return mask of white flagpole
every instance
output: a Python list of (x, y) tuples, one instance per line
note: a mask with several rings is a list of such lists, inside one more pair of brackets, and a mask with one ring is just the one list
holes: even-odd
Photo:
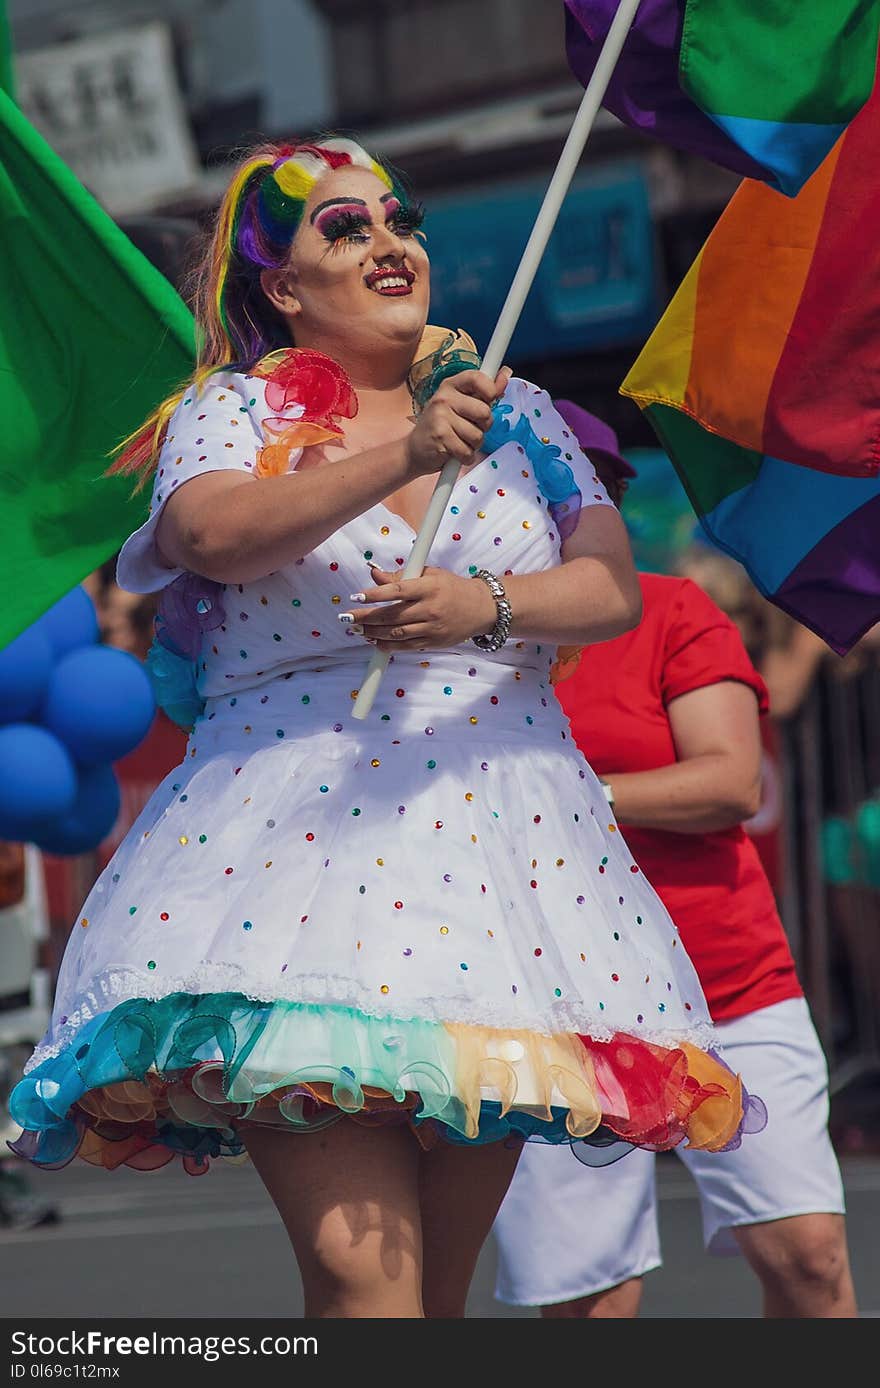
[[(621, 0), (569, 133), (482, 362), (482, 370), (493, 379), (499, 371), (540, 262), (641, 0)], [(403, 579), (421, 576), (461, 466), (459, 460), (453, 458), (442, 468), (423, 521), (402, 572)], [(391, 653), (374, 651), (352, 710), (353, 718), (364, 720), (372, 707)]]

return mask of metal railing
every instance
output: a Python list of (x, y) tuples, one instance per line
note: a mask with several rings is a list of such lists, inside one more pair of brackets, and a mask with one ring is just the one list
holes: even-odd
[(839, 664), (827, 661), (797, 714), (781, 726), (785, 796), (785, 864), (781, 911), (819, 1035), (829, 1061), (832, 1094), (868, 1075), (880, 1079), (880, 650), (869, 648)]

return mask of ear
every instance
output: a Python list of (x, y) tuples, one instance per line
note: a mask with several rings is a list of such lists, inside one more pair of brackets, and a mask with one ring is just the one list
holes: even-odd
[(301, 310), (301, 305), (295, 293), (290, 268), (269, 268), (261, 270), (260, 281), (263, 292), (276, 309), (286, 316), (296, 316)]

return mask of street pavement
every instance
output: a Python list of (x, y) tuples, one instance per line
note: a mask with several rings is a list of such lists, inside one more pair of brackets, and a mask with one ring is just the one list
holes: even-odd
[[(65, 1317), (301, 1317), (302, 1286), (286, 1236), (252, 1167), (219, 1163), (203, 1178), (191, 1178), (175, 1167), (147, 1174), (123, 1170), (107, 1174), (76, 1162), (59, 1173), (27, 1173), (32, 1191), (58, 1203), (61, 1222), (18, 1233), (0, 1232), (0, 1314), (4, 1318)], [(696, 1193), (692, 1182), (674, 1156), (659, 1159), (660, 1221), (665, 1267), (647, 1276), (642, 1316), (658, 1318), (747, 1318), (761, 1315), (758, 1288), (741, 1258), (708, 1258), (702, 1251)], [(851, 1256), (862, 1315), (880, 1317), (880, 1157), (848, 1157), (843, 1159)], [(477, 1319), (536, 1316), (534, 1309), (505, 1307), (493, 1299), (495, 1252), (491, 1240), (483, 1250), (469, 1301), (468, 1315)]]

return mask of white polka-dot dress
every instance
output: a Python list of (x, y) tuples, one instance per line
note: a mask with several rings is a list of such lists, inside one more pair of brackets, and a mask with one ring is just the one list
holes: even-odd
[[(15, 1096), (27, 1154), (51, 1166), (79, 1154), (104, 1165), (157, 1166), (178, 1152), (197, 1171), (214, 1155), (239, 1151), (248, 1121), (310, 1128), (349, 1113), (365, 1122), (402, 1116), (424, 1140), (485, 1141), (513, 1134), (666, 1147), (680, 1140), (716, 1147), (736, 1138), (742, 1111), (739, 1082), (706, 1051), (713, 1039), (700, 987), (673, 924), (633, 860), (549, 685), (555, 648), (517, 638), (490, 656), (471, 645), (393, 658), (367, 720), (352, 719), (352, 703), (371, 649), (336, 618), (369, 583), (369, 559), (392, 571), (403, 566), (414, 536), (407, 524), (379, 503), (340, 529), (304, 559), (259, 581), (219, 591), (221, 623), (204, 635), (198, 661), (198, 689), (205, 702), (182, 764), (158, 788), (77, 916), (61, 971), (52, 1025)], [(523, 423), (570, 468), (582, 507), (611, 503), (544, 392), (515, 378), (505, 394), (507, 439), (457, 481), (429, 561), (463, 575), (485, 566), (501, 575), (544, 571), (560, 562), (560, 536), (523, 439)], [(155, 479), (151, 519), (126, 543), (118, 571), (123, 586), (149, 592), (180, 576), (158, 565), (153, 539), (156, 519), (171, 491), (202, 472), (226, 468), (254, 471), (263, 438), (265, 380), (226, 373), (185, 396), (172, 420)]]

